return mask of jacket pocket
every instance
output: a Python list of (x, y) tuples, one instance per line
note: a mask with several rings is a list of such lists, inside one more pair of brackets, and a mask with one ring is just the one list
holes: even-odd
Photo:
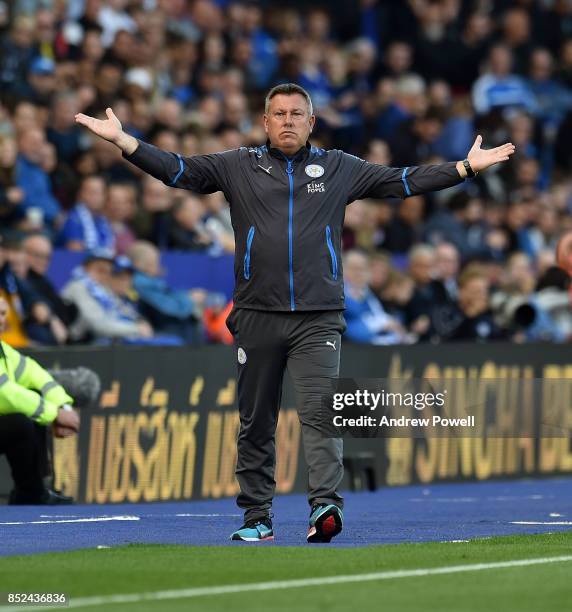
[(338, 271), (337, 258), (333, 244), (331, 238), (331, 230), (329, 224), (325, 229), (326, 241), (327, 245), (330, 255), (332, 271), (332, 276), (334, 280), (337, 280)]
[(251, 247), (254, 236), (255, 230), (254, 226), (251, 226), (248, 233), (246, 247), (246, 252), (244, 258), (244, 279), (249, 280), (251, 272), (250, 258), (251, 254)]

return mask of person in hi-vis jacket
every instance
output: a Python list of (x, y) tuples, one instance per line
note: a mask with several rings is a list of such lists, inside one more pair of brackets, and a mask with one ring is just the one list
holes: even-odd
[[(9, 503), (19, 505), (52, 505), (72, 503), (72, 498), (47, 488), (44, 483), (44, 477), (49, 475), (47, 426), (52, 424), (52, 432), (58, 437), (66, 437), (77, 433), (79, 426), (79, 416), (71, 407), (74, 400), (59, 382), (33, 359), (23, 355), (6, 343), (0, 340), (0, 454), (6, 455), (15, 485), (9, 497)], [(9, 307), (7, 301), (0, 297), (0, 334), (5, 326)]]
[(255, 541), (273, 538), (271, 508), (275, 487), (275, 434), (284, 372), (287, 367), (297, 392), (297, 403), (309, 476), (310, 525), (307, 538), (309, 542), (327, 542), (342, 530), (342, 499), (337, 490), (342, 478), (342, 440), (324, 437), (318, 421), (322, 397), (330, 392), (338, 374), (341, 336), (345, 328), (343, 278), (340, 249), (345, 206), (357, 199), (409, 196), (452, 186), (498, 162), (507, 160), (514, 151), (512, 143), (484, 151), (479, 136), (464, 161), (414, 167), (394, 168), (373, 164), (339, 150), (323, 150), (308, 141), (316, 120), (308, 93), (296, 84), (283, 84), (275, 87), (266, 95), (264, 121), (267, 141), (264, 145), (188, 157), (158, 149), (127, 134), (110, 108), (105, 120), (77, 114), (76, 121), (101, 137), (117, 145), (127, 160), (166, 184), (204, 194), (222, 191), (229, 203), (236, 244), (234, 306), (227, 322), (237, 345), (240, 427), (236, 473), (240, 488), (237, 503), (245, 512), (245, 524), (230, 536), (234, 539)]

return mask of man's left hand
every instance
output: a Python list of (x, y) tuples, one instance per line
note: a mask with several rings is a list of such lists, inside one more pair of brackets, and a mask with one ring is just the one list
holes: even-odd
[(480, 172), (497, 163), (507, 161), (511, 155), (515, 152), (515, 146), (511, 143), (506, 143), (492, 149), (481, 149), (482, 140), (482, 136), (478, 135), (467, 156), (467, 158), (474, 172)]
[(55, 437), (60, 438), (68, 437), (76, 434), (79, 430), (80, 421), (78, 413), (69, 407), (62, 407), (59, 408), (57, 417), (52, 424), (53, 433)]

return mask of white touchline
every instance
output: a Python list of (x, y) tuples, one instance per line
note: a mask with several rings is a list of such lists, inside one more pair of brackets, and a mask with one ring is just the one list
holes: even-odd
[(511, 524), (520, 525), (536, 525), (557, 526), (572, 526), (572, 521), (512, 521)]
[(100, 522), (107, 521), (139, 521), (141, 517), (135, 516), (111, 516), (107, 517), (89, 517), (73, 519), (60, 519), (52, 520), (30, 521), (0, 522), (0, 525), (22, 525), (45, 524), (70, 523)]
[[(419, 569), (389, 571), (364, 574), (329, 576), (305, 579), (297, 579), (247, 584), (192, 588), (141, 593), (75, 598), (71, 597), (68, 607), (75, 608), (120, 603), (136, 603), (144, 601), (154, 601), (240, 593), (254, 591), (270, 591), (278, 589), (298, 588), (310, 586), (335, 585), (346, 583), (354, 583), (402, 578), (431, 576), (476, 571), (529, 566), (572, 561), (572, 555), (515, 560), (498, 562)], [(0, 606), (0, 612), (13, 612), (13, 607), (7, 606)], [(25, 607), (26, 611), (37, 610), (45, 610), (42, 606)], [(59, 608), (62, 606), (52, 606), (52, 608)]]
[(243, 515), (239, 514), (220, 514), (216, 513), (208, 514), (181, 513), (178, 513), (173, 516), (180, 517), (191, 517), (195, 518), (206, 517), (239, 517)]

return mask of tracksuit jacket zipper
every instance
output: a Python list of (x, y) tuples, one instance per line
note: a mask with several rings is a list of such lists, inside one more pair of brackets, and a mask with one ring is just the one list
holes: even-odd
[(293, 200), (294, 192), (293, 173), (292, 160), (287, 158), (287, 171), (289, 183), (289, 223), (288, 227), (289, 239), (289, 274), (290, 296), (290, 308), (293, 312), (295, 309), (294, 290), (293, 267)]

